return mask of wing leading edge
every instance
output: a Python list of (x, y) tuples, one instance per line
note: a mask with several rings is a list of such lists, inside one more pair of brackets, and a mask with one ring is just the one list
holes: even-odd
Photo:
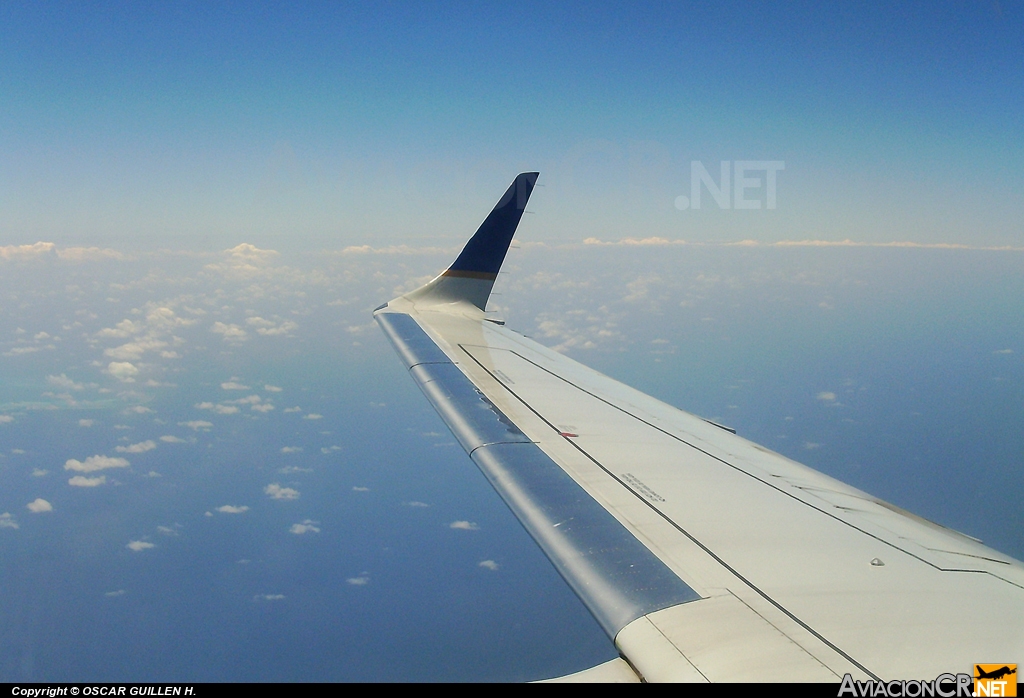
[(847, 672), (862, 678), (932, 678), (943, 672), (967, 672), (973, 662), (1024, 657), (1024, 565), (969, 538), (928, 522), (608, 378), (486, 319), (483, 309), (536, 180), (537, 172), (519, 175), (452, 266), (428, 284), (379, 308), (374, 315), (416, 382), (471, 457), (608, 634), (639, 679), (693, 681), (792, 680), (837, 681)]

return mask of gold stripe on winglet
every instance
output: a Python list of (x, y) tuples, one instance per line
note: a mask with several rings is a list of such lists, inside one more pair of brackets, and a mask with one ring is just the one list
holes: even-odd
[(497, 273), (478, 272), (472, 271), (456, 270), (448, 269), (441, 275), (445, 276), (467, 278), (493, 281), (497, 278)]

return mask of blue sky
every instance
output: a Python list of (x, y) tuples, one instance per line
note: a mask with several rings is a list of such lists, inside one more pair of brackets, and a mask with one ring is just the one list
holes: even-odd
[[(1021, 223), (1024, 11), (1019, 3), (588, 4), (3, 3), (0, 12), (0, 561), (0, 620), (0, 680), (522, 680), (579, 670), (615, 652), (422, 398), (370, 317), (373, 307), (422, 283), (448, 264), (517, 171), (542, 171), (491, 306), (517, 330), (678, 407), (738, 428), (741, 435), (1016, 556), (1024, 557), (1020, 512), (1024, 341), (1019, 317), (1024, 241)], [(676, 207), (690, 189), (692, 160), (717, 177), (721, 161), (782, 161), (774, 210), (760, 185), (751, 191), (760, 209), (719, 208), (705, 189), (702, 209)]]
[[(1012, 3), (874, 3), (749, 5), (568, 3), (339, 5), (334, 3), (262, 4), (7, 3), (0, 26), (3, 104), (0, 108), (0, 233), (11, 242), (118, 243), (146, 247), (251, 242), (303, 248), (450, 236), (472, 224), (505, 182), (520, 169), (540, 169), (546, 187), (534, 201), (542, 239), (578, 240), (591, 234), (650, 234), (691, 239), (843, 239), (1020, 245), (1019, 203), (1024, 45), (1021, 7)], [(713, 166), (723, 160), (785, 160), (777, 210), (758, 213), (676, 211), (672, 201), (688, 189), (691, 159)]]

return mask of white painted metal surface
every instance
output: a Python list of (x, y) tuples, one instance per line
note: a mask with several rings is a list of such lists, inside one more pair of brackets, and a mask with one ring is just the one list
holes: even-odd
[(407, 313), (498, 409), (700, 596), (700, 600), (660, 610), (630, 623), (615, 638), (620, 651), (646, 680), (783, 680), (838, 681), (847, 671), (859, 678), (930, 679), (944, 672), (969, 672), (975, 662), (1024, 660), (1024, 565), (965, 536), (933, 524), (619, 383), (491, 322), (473, 304), (421, 296), (393, 300), (383, 312)]

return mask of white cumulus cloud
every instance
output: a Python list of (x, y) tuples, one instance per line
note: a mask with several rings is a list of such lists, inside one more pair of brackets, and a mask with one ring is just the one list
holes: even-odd
[(499, 570), (499, 564), (492, 560), (485, 560), (478, 563), (480, 567), (493, 571)]
[(126, 547), (130, 549), (135, 552), (138, 552), (156, 547), (155, 544), (149, 542), (143, 541), (131, 541)]
[(223, 335), (223, 341), (239, 342), (244, 341), (248, 338), (247, 332), (239, 326), (234, 324), (227, 324), (217, 321), (211, 328), (211, 332)]
[(0, 514), (0, 528), (7, 528), (18, 529), (19, 525), (11, 514), (7, 512)]
[(104, 476), (93, 477), (91, 478), (83, 476), (74, 476), (67, 481), (69, 485), (77, 487), (94, 487), (102, 485), (106, 482), (106, 477)]
[(289, 530), (292, 534), (300, 535), (308, 533), (320, 533), (321, 529), (317, 526), (317, 522), (308, 519), (300, 523), (293, 524)]
[(148, 440), (127, 446), (118, 446), (114, 449), (118, 452), (127, 453), (143, 453), (155, 449), (158, 445), (152, 440)]
[(300, 494), (298, 491), (292, 488), (284, 487), (277, 483), (272, 483), (265, 488), (264, 492), (272, 498), (280, 500), (291, 500), (299, 498)]
[(134, 382), (134, 377), (139, 373), (139, 369), (130, 362), (110, 362), (107, 368), (107, 372), (114, 377), (123, 382)]
[(453, 522), (448, 526), (452, 529), (463, 530), (477, 530), (480, 528), (476, 523), (462, 520)]
[(217, 512), (232, 514), (240, 514), (245, 512), (249, 510), (249, 506), (224, 505), (216, 508)]
[(197, 431), (202, 430), (208, 430), (214, 425), (208, 421), (196, 420), (193, 421), (181, 422), (178, 423), (179, 426), (186, 426), (193, 429)]
[(54, 387), (67, 390), (81, 390), (85, 388), (84, 384), (76, 382), (69, 378), (62, 372), (59, 376), (49, 375), (46, 378), (48, 384)]
[(196, 409), (210, 410), (218, 414), (234, 414), (238, 412), (239, 408), (235, 406), (229, 405), (216, 404), (209, 402), (195, 404)]
[(259, 334), (263, 336), (276, 336), (287, 335), (298, 327), (297, 323), (290, 321), (284, 321), (274, 327), (258, 327), (256, 331)]
[(92, 472), (110, 468), (122, 468), (130, 465), (129, 461), (123, 458), (100, 455), (95, 455), (86, 458), (84, 462), (73, 459), (67, 460), (65, 464), (65, 470), (71, 470), (81, 472)]
[(48, 501), (38, 498), (26, 505), (30, 512), (35, 513), (44, 513), (53, 511), (53, 506)]

